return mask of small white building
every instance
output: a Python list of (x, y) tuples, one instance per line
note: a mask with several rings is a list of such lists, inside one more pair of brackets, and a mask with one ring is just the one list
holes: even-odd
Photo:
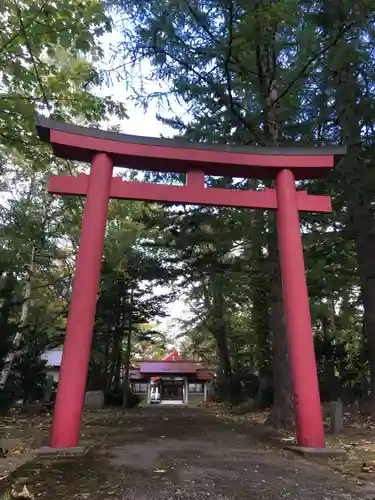
[(63, 348), (54, 348), (56, 349), (51, 349), (44, 352), (41, 356), (42, 360), (46, 361), (46, 366), (45, 370), (47, 377), (52, 377), (53, 381), (57, 383), (59, 379), (60, 370), (62, 358)]

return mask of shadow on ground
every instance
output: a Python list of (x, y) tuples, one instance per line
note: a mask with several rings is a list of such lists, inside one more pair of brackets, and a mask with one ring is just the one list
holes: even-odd
[(322, 467), (273, 446), (260, 431), (261, 427), (247, 427), (224, 422), (205, 410), (179, 407), (153, 407), (135, 410), (126, 414), (119, 412), (99, 412), (93, 420), (88, 420), (83, 431), (83, 440), (94, 441), (95, 445), (89, 455), (83, 459), (31, 462), (18, 469), (3, 486), (3, 500), (13, 484), (20, 488), (24, 483), (37, 499), (144, 500), (201, 500), (211, 498), (217, 500), (313, 499), (326, 500), (342, 499), (375, 500), (375, 486), (369, 485), (361, 487)]

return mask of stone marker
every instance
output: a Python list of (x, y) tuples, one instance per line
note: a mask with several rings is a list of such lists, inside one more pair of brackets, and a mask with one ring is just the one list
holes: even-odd
[(45, 386), (44, 388), (43, 403), (46, 404), (50, 403), (52, 395), (53, 389), (54, 381), (53, 377), (49, 375), (48, 377), (47, 375)]
[(343, 406), (341, 401), (332, 401), (329, 405), (330, 427), (331, 432), (333, 433), (337, 433), (342, 432), (343, 428)]
[(104, 406), (104, 391), (87, 391), (85, 395), (85, 402), (84, 404), (85, 408), (90, 409), (96, 409), (103, 408)]

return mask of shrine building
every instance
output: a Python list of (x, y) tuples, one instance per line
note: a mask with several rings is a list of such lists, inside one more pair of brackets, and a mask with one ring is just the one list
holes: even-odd
[(137, 363), (137, 368), (131, 368), (129, 376), (132, 392), (142, 397), (147, 404), (198, 404), (207, 400), (207, 391), (209, 382), (215, 379), (215, 373), (194, 360), (184, 360), (174, 348), (163, 360), (142, 360)]

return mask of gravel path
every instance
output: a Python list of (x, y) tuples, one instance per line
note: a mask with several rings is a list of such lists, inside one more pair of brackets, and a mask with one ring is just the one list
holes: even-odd
[(12, 480), (20, 485), (26, 483), (36, 499), (149, 500), (277, 500), (285, 498), (299, 500), (375, 500), (375, 484), (360, 487), (325, 468), (262, 442), (256, 428), (225, 423), (203, 410), (178, 407), (153, 407), (136, 410), (125, 415), (115, 412), (111, 418), (99, 421), (83, 430), (83, 439), (95, 439), (96, 445), (91, 454), (82, 460), (74, 459), (31, 463), (18, 470)]

